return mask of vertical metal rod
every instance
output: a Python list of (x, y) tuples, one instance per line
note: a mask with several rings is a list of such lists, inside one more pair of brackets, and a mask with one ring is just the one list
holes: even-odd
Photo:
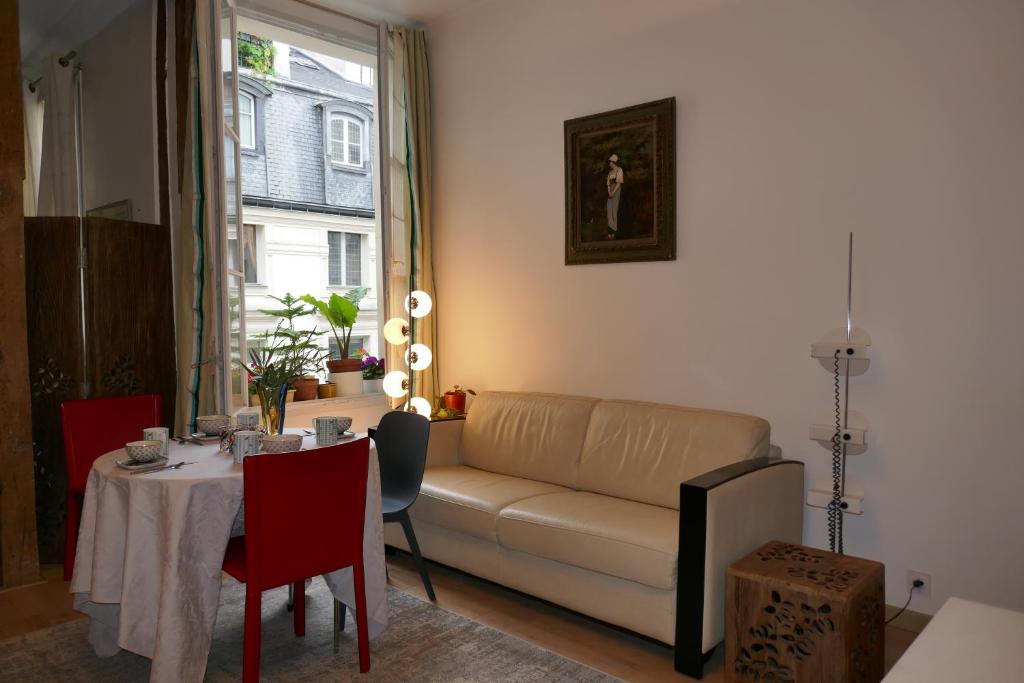
[(84, 219), (85, 213), (83, 143), (83, 101), (82, 68), (81, 64), (76, 64), (72, 76), (75, 83), (74, 101), (76, 166), (77, 208), (79, 239), (79, 283), (81, 370), (81, 398), (89, 398), (91, 394), (90, 369), (88, 348), (86, 272), (87, 262), (87, 237)]
[[(849, 235), (848, 250), (848, 294), (847, 317), (847, 342), (852, 343), (852, 275), (853, 253), (853, 235), (852, 230)], [(844, 410), (843, 425), (844, 429), (848, 429), (849, 403), (849, 388), (850, 366), (851, 359), (847, 357), (845, 365), (844, 382)], [(844, 441), (842, 445), (841, 462), (840, 495), (845, 497), (845, 481), (847, 458), (847, 445)], [(843, 553), (842, 530), (844, 512), (840, 508), (839, 517), (839, 552)]]

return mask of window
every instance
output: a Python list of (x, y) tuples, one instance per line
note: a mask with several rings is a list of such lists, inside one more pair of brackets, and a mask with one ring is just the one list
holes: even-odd
[(328, 231), (328, 283), (332, 286), (348, 286), (357, 287), (362, 285), (362, 235), (358, 233), (345, 233), (334, 231)]
[[(366, 335), (358, 336), (354, 334), (350, 337), (349, 346), (349, 358), (360, 358), (360, 351), (367, 347), (369, 338)], [(335, 359), (340, 358), (340, 348), (336, 340), (332, 335), (328, 340), (330, 357)]]
[(238, 112), (239, 134), (241, 146), (246, 149), (255, 149), (256, 145), (255, 104), (253, 96), (243, 92), (239, 92), (239, 110)]
[(329, 155), (333, 163), (357, 167), (363, 167), (363, 148), (363, 127), (362, 122), (352, 117), (337, 113), (330, 116), (330, 128)]
[[(244, 224), (244, 252), (242, 256), (242, 268), (244, 275), (244, 282), (248, 284), (260, 284), (262, 272), (260, 256), (263, 252), (264, 227), (250, 224)], [(238, 270), (238, 239), (229, 236), (228, 243), (228, 255), (229, 269)]]

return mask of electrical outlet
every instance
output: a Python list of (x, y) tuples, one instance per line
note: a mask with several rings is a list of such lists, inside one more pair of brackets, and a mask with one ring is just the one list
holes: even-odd
[(908, 594), (913, 588), (913, 581), (920, 580), (925, 584), (919, 588), (914, 589), (914, 594), (919, 597), (930, 597), (931, 593), (931, 588), (932, 582), (930, 574), (914, 570), (908, 570), (906, 580)]

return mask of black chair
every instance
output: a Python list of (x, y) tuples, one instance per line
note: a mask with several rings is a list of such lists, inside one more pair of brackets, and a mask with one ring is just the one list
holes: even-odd
[(373, 437), (376, 447), (380, 468), (383, 519), (384, 523), (397, 522), (401, 524), (408, 544), (422, 579), (428, 597), (433, 602), (436, 598), (417, 541), (407, 509), (414, 503), (420, 491), (426, 463), (430, 424), (428, 419), (411, 412), (392, 411), (382, 417)]

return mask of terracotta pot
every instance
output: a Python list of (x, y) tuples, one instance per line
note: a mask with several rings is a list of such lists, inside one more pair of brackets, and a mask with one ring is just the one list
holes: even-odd
[(465, 412), (466, 400), (467, 393), (463, 392), (446, 392), (443, 397), (445, 408), (449, 410), (453, 410), (461, 414)]
[(361, 359), (333, 359), (325, 361), (329, 373), (356, 372), (360, 371)]
[(315, 399), (317, 395), (317, 389), (319, 385), (319, 379), (315, 377), (303, 377), (293, 380), (292, 385), (295, 391), (294, 401), (298, 402)]
[(317, 397), (321, 399), (334, 398), (337, 394), (337, 385), (333, 383), (326, 383), (324, 384), (320, 384), (317, 389)]

